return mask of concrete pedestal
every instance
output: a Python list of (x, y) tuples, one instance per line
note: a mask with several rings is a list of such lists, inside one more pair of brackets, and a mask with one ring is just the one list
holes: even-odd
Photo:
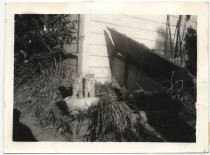
[(68, 108), (68, 110), (70, 113), (71, 114), (75, 114), (79, 112), (87, 110), (90, 106), (97, 105), (97, 104), (99, 100), (97, 97), (93, 97), (81, 98), (72, 97), (68, 96), (70, 97), (66, 97), (64, 100)]

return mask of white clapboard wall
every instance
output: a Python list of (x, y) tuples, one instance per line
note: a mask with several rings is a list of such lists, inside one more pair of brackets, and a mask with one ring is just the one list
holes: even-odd
[[(149, 48), (154, 50), (160, 54), (164, 52), (165, 48), (165, 38), (166, 24), (167, 16), (165, 15), (131, 15), (111, 15), (105, 14), (97, 15), (88, 15), (82, 15), (83, 29), (80, 34), (83, 40), (82, 44), (82, 49), (81, 64), (82, 72), (90, 72), (95, 74), (96, 80), (101, 82), (110, 81), (111, 77), (110, 65), (107, 51), (107, 47), (110, 46), (106, 43), (105, 36), (105, 30), (109, 34), (107, 27), (112, 28), (123, 34), (125, 34), (129, 37), (143, 44)], [(173, 39), (175, 32), (176, 27), (179, 16), (178, 15), (174, 16), (170, 16), (171, 34), (172, 39)], [(192, 15), (190, 20), (187, 24), (187, 28), (188, 26), (197, 27), (196, 17)]]

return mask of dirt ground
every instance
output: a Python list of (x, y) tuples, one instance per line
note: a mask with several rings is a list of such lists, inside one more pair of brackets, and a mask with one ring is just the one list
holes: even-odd
[[(44, 127), (41, 125), (39, 120), (38, 120), (33, 116), (29, 114), (26, 114), (22, 113), (21, 115), (18, 123), (16, 123), (16, 127), (15, 130), (21, 130), (26, 132), (22, 136), (20, 132), (16, 134), (20, 134), (17, 136), (21, 136), (23, 137), (29, 135), (29, 136), (24, 138), (28, 141), (66, 141), (65, 137), (59, 134), (59, 133), (53, 125)], [(25, 131), (31, 132), (31, 134), (26, 134), (27, 132)]]

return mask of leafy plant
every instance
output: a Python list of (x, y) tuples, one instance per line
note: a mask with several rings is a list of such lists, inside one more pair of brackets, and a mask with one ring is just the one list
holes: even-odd
[(15, 52), (20, 52), (17, 50), (23, 50), (28, 54), (32, 55), (34, 53), (49, 52), (53, 52), (62, 51), (64, 43), (72, 44), (70, 43), (76, 38), (74, 34), (78, 32), (77, 31), (76, 25), (78, 22), (78, 20), (71, 20), (71, 15), (65, 15), (61, 14), (57, 15), (53, 14), (45, 15), (21, 14), (23, 15), (15, 15)]
[(52, 74), (56, 71), (63, 75), (66, 71), (66, 69), (62, 62), (65, 58), (64, 49), (63, 49), (65, 44), (71, 44), (73, 40), (77, 39), (76, 37), (78, 32), (77, 25), (79, 21), (71, 18), (71, 15), (59, 14), (15, 14), (15, 47), (14, 51), (15, 61), (14, 71), (15, 79), (15, 87), (20, 85), (25, 82), (33, 80), (33, 77), (48, 72), (46, 73)]

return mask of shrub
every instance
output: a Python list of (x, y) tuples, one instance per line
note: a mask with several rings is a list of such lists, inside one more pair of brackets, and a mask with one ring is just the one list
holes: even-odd
[(35, 77), (47, 72), (47, 73), (52, 74), (52, 72), (56, 71), (65, 73), (65, 67), (61, 65), (64, 58), (64, 52), (63, 48), (64, 44), (71, 44), (73, 40), (78, 39), (74, 36), (77, 32), (76, 24), (78, 24), (78, 20), (72, 20), (71, 15), (67, 15), (59, 14), (60, 15), (52, 14), (45, 15), (43, 14), (15, 14), (15, 47), (14, 51), (15, 59), (14, 69), (15, 83), (15, 88), (21, 85), (26, 82), (29, 82), (35, 78)]

